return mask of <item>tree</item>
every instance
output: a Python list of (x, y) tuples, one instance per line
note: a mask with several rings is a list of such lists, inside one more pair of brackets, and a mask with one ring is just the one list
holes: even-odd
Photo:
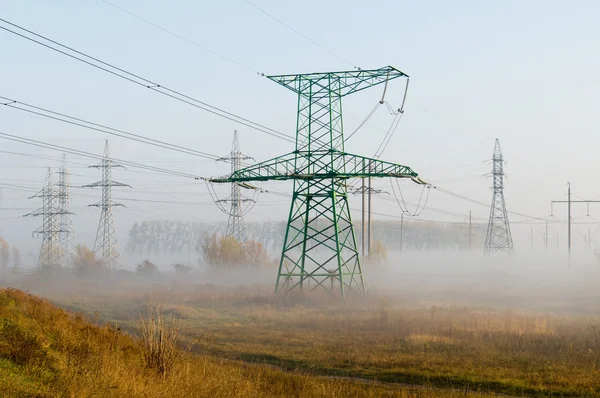
[(139, 226), (137, 222), (133, 224), (133, 225), (128, 233), (129, 237), (126, 247), (131, 253), (135, 253), (135, 251), (139, 243), (139, 234), (140, 236)]
[(75, 269), (77, 274), (81, 276), (96, 275), (102, 273), (105, 269), (104, 265), (101, 260), (97, 259), (94, 252), (86, 246), (81, 244), (78, 244), (75, 249), (74, 262)]
[(205, 234), (204, 238), (201, 243), (201, 252), (204, 260), (207, 264), (221, 268), (225, 267), (229, 268), (245, 266), (258, 267), (266, 264), (270, 261), (268, 254), (261, 243), (256, 241), (248, 241), (243, 244), (238, 241), (233, 237), (220, 237), (215, 233), (211, 234)]
[(13, 264), (13, 268), (16, 270), (17, 269), (21, 266), (21, 257), (19, 249), (15, 246), (13, 246), (12, 249)]
[(370, 253), (367, 260), (371, 263), (384, 263), (387, 259), (387, 250), (385, 246), (379, 241), (374, 241), (371, 246)]
[(3, 270), (7, 268), (9, 264), (10, 250), (10, 248), (8, 244), (4, 239), (0, 237), (0, 270)]
[(201, 244), (203, 259), (211, 266), (227, 267), (238, 266), (244, 262), (244, 253), (243, 248), (239, 241), (232, 237), (220, 237), (215, 233), (210, 235), (206, 234)]
[(249, 240), (243, 245), (244, 253), (245, 260), (246, 264), (252, 267), (258, 267), (265, 266), (272, 261), (269, 256), (262, 243), (253, 240)]
[(137, 275), (148, 276), (154, 276), (158, 274), (159, 272), (157, 266), (153, 263), (147, 259), (142, 261), (136, 268), (136, 273)]

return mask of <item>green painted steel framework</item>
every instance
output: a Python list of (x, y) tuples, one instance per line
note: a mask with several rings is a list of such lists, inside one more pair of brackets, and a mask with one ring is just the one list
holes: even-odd
[(406, 166), (346, 153), (344, 149), (344, 138), (342, 118), (342, 98), (346, 96), (397, 78), (408, 76), (394, 67), (388, 66), (379, 69), (307, 74), (267, 76), (268, 78), (295, 92), (298, 96), (297, 130), (295, 151), (236, 171), (230, 177), (211, 179), (217, 183), (237, 183), (243, 186), (251, 181), (294, 180), (294, 190), (276, 284), (276, 291), (281, 293), (304, 289), (313, 290), (321, 287), (333, 293), (339, 292), (343, 297), (350, 292), (366, 294), (365, 284), (348, 202), (346, 180), (353, 178), (380, 177), (410, 178), (419, 183), (424, 183), (412, 169)]

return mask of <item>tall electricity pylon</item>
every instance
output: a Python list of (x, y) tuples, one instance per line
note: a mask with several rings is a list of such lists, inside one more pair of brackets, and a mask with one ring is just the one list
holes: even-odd
[(24, 216), (42, 216), (42, 226), (32, 234), (42, 236), (42, 243), (37, 266), (46, 267), (64, 266), (64, 260), (63, 253), (60, 242), (60, 235), (63, 231), (60, 227), (60, 219), (64, 212), (57, 204), (57, 193), (52, 181), (52, 177), (50, 168), (48, 168), (45, 184), (42, 190), (37, 194), (29, 198), (42, 198), (43, 206), (39, 209)]
[[(243, 218), (244, 212), (242, 206), (243, 203), (253, 201), (253, 199), (243, 198), (239, 183), (231, 183), (231, 194), (229, 198), (219, 200), (216, 202), (230, 203), (230, 208), (228, 222), (226, 231), (226, 235), (234, 238), (241, 243), (246, 242), (247, 238), (247, 233), (245, 227)], [(252, 158), (241, 153), (238, 138), (238, 132), (234, 131), (233, 143), (231, 152), (225, 157), (217, 159), (217, 161), (226, 161), (231, 163), (231, 173), (232, 175), (240, 169), (243, 160), (248, 160)]]
[(320, 287), (334, 293), (338, 290), (342, 297), (351, 292), (366, 294), (365, 286), (349, 207), (346, 180), (353, 178), (381, 177), (412, 178), (415, 182), (424, 183), (413, 170), (406, 166), (346, 153), (344, 147), (344, 137), (342, 119), (342, 98), (346, 96), (400, 77), (409, 77), (395, 68), (389, 66), (378, 69), (290, 75), (267, 76), (269, 79), (295, 92), (298, 98), (296, 146), (293, 152), (236, 171), (228, 178), (218, 178), (211, 181), (223, 183), (247, 183), (252, 181), (283, 180), (294, 180), (294, 189), (276, 284), (276, 292), (287, 292), (298, 289), (313, 290)]
[(57, 190), (58, 208), (61, 212), (59, 219), (59, 227), (61, 231), (59, 237), (63, 261), (65, 265), (70, 264), (73, 256), (74, 244), (74, 230), (71, 218), (70, 206), (71, 202), (70, 193), (70, 170), (67, 168), (66, 155), (64, 155), (59, 173), (59, 181), (57, 185)]
[(102, 187), (102, 198), (100, 202), (90, 205), (92, 207), (99, 207), (101, 210), (101, 214), (94, 247), (94, 252), (107, 268), (112, 271), (120, 266), (119, 262), (120, 254), (117, 235), (113, 218), (112, 209), (119, 206), (124, 207), (124, 205), (118, 203), (114, 203), (112, 199), (112, 187), (130, 187), (128, 185), (118, 182), (112, 180), (111, 171), (114, 168), (123, 166), (115, 164), (110, 158), (109, 144), (106, 140), (105, 145), (103, 158), (99, 164), (90, 167), (102, 170), (102, 180), (92, 184), (83, 186), (93, 188), (98, 187)]
[(490, 255), (496, 252), (502, 252), (510, 255), (514, 253), (514, 249), (506, 207), (504, 196), (504, 186), (503, 182), (505, 173), (503, 169), (504, 163), (503, 157), (498, 139), (496, 138), (492, 161), (493, 166), (491, 175), (493, 179), (493, 196), (485, 244), (484, 253)]

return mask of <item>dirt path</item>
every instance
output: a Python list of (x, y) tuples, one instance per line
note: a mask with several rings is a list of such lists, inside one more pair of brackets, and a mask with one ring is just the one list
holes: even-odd
[[(396, 382), (387, 382), (368, 378), (353, 376), (348, 376), (328, 375), (304, 369), (299, 369), (300, 373), (323, 379), (347, 381), (357, 383), (384, 386), (392, 386), (404, 388), (409, 390), (420, 391), (433, 390), (442, 392), (449, 391), (467, 394), (489, 394), (490, 397), (511, 398), (526, 398), (532, 396), (524, 395), (515, 396), (493, 391), (479, 391), (467, 388), (446, 387), (442, 387), (430, 385), (413, 384)], [(294, 372), (291, 369), (262, 361), (246, 359), (240, 357), (236, 358), (226, 355), (221, 355), (218, 353), (201, 350), (191, 350), (198, 354), (212, 355), (223, 359), (237, 362), (241, 362), (249, 366), (262, 366), (288, 373)]]

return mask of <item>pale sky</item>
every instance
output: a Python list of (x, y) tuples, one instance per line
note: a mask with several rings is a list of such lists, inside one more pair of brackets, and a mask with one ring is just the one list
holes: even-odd
[[(494, 139), (499, 137), (507, 164), (506, 201), (509, 210), (537, 217), (550, 216), (550, 200), (566, 200), (566, 182), (571, 181), (575, 200), (600, 198), (600, 189), (595, 185), (597, 161), (600, 51), (599, 1), (421, 1), (380, 1), (374, 5), (353, 1), (305, 1), (301, 3), (269, 0), (253, 0), (255, 4), (338, 56), (334, 55), (260, 12), (245, 0), (226, 0), (221, 2), (116, 0), (112, 3), (245, 66), (239, 66), (132, 17), (99, 0), (78, 1), (0, 0), (1, 18), (191, 96), (287, 134), (295, 134), (296, 95), (244, 67), (267, 75), (352, 70), (355, 64), (366, 70), (391, 64), (411, 76), (405, 115), (382, 159), (408, 165), (426, 179), (443, 188), (486, 203), (491, 202), (489, 171)], [(238, 129), (242, 151), (260, 161), (293, 151), (293, 145), (162, 96), (0, 30), (0, 95), (106, 125), (216, 155), (228, 154), (234, 129)], [(106, 138), (110, 139), (113, 157), (207, 177), (227, 173), (229, 165), (141, 144), (0, 107), (0, 131), (99, 154)], [(131, 223), (145, 219), (226, 220), (213, 203), (203, 182), (129, 169), (114, 172), (114, 179), (132, 185), (132, 189), (116, 190), (112, 196), (143, 201), (123, 201), (128, 207), (114, 212), (122, 247)], [(0, 235), (28, 250), (37, 251), (40, 241), (30, 237), (42, 220), (18, 217), (42, 205), (38, 200), (25, 200), (43, 185), (46, 167), (58, 168), (62, 153), (0, 139), (0, 151), (18, 152), (35, 157), (0, 152)], [(486, 220), (490, 209), (433, 191), (426, 206), (453, 214), (424, 210), (421, 219), (464, 222), (472, 209), (474, 219)], [(92, 246), (100, 210), (86, 206), (100, 199), (100, 192), (74, 188), (73, 205), (76, 241)], [(346, 151), (372, 157), (393, 119), (383, 108), (347, 143)], [(344, 106), (347, 135), (362, 121), (383, 94), (381, 86), (347, 98)], [(284, 220), (290, 207), (285, 198), (263, 194), (246, 221)], [(586, 224), (575, 225), (575, 246), (583, 246), (580, 235), (599, 230), (600, 204), (590, 206), (590, 218), (584, 205), (573, 206), (573, 218)], [(531, 227), (540, 243), (544, 225), (521, 224), (525, 217), (510, 215), (516, 249), (529, 247)], [(97, 161), (69, 155), (73, 184), (79, 186), (99, 180), (99, 172), (85, 167)], [(373, 210), (397, 218), (402, 212), (396, 203), (376, 199)], [(396, 108), (402, 100), (403, 81), (395, 81), (385, 98)], [(401, 182), (406, 197), (416, 202), (421, 189), (410, 182)], [(292, 182), (264, 185), (269, 189), (292, 193)], [(550, 225), (551, 233), (566, 237), (565, 224)], [(566, 206), (556, 206), (554, 213), (559, 220), (566, 220)], [(378, 180), (374, 185), (391, 193), (389, 180)], [(353, 208), (361, 206), (358, 195), (350, 200)]]

